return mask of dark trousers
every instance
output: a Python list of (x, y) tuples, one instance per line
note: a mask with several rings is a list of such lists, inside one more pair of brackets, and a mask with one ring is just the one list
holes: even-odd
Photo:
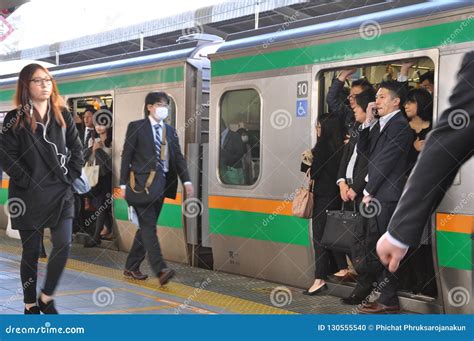
[[(333, 252), (327, 249), (320, 244), (322, 239), (326, 222), (326, 210), (336, 210), (341, 208), (341, 202), (339, 196), (331, 197), (333, 196), (314, 196), (315, 200), (312, 219), (313, 240), (313, 244), (315, 252), (315, 279), (326, 279), (330, 273), (347, 268), (347, 263), (345, 254), (338, 252)], [(335, 261), (337, 270), (333, 272), (331, 264)]]
[[(46, 277), (42, 292), (48, 296), (53, 295), (65, 266), (68, 258), (71, 245), (72, 233), (72, 218), (68, 218), (60, 221), (56, 227), (50, 229), (53, 248), (48, 260)], [(23, 249), (21, 263), (20, 272), (24, 297), (24, 304), (36, 303), (37, 295), (36, 289), (37, 285), (37, 279), (38, 261), (43, 233), (37, 230), (19, 230)]]
[[(381, 292), (378, 302), (390, 306), (399, 304), (397, 293), (399, 283), (397, 273), (393, 274), (378, 261), (370, 271), (358, 272), (357, 283), (353, 293), (354, 294), (360, 297), (365, 297), (369, 295), (373, 288), (374, 283)], [(397, 202), (380, 202), (380, 212), (375, 217), (367, 219), (367, 224), (372, 224), (372, 227), (368, 227), (370, 231), (377, 233), (377, 239), (386, 232), (390, 220), (393, 214), (397, 204)], [(370, 251), (375, 258), (376, 253), (375, 248)]]
[(137, 271), (145, 257), (148, 253), (148, 259), (154, 273), (158, 276), (161, 271), (167, 266), (162, 257), (159, 241), (156, 233), (157, 227), (156, 227), (158, 218), (163, 205), (163, 200), (160, 200), (147, 207), (135, 207), (138, 217), (139, 227), (135, 235), (134, 241), (126, 262), (126, 269), (130, 271)]

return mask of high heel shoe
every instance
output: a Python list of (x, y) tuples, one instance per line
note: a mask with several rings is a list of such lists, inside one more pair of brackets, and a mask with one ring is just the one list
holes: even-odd
[(24, 313), (25, 314), (40, 314), (40, 310), (38, 306), (33, 306), (28, 309), (25, 306)]
[(54, 300), (49, 301), (48, 303), (44, 303), (41, 299), (42, 298), (38, 298), (38, 306), (40, 311), (44, 313), (42, 314), (58, 314), (58, 312), (55, 307)]

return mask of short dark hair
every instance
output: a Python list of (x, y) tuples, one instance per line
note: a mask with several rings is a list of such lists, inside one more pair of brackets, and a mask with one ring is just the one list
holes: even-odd
[(422, 120), (432, 122), (433, 106), (433, 99), (431, 94), (427, 90), (419, 88), (420, 89), (414, 89), (409, 91), (407, 95), (406, 102), (412, 102), (417, 104), (417, 114)]
[(374, 90), (373, 85), (365, 78), (359, 78), (361, 79), (354, 80), (351, 85), (351, 88), (355, 86), (359, 86), (364, 90), (362, 91), (366, 91), (370, 89)]
[(404, 82), (400, 82), (393, 80), (388, 80), (386, 81), (382, 81), (379, 87), (380, 90), (380, 88), (384, 88), (388, 90), (394, 98), (400, 98), (400, 108), (402, 108), (404, 104), (406, 96), (406, 85)]
[(429, 71), (420, 76), (419, 83), (421, 83), (427, 80), (432, 84), (434, 84), (434, 73), (433, 71)]
[(146, 116), (147, 114), (148, 116), (149, 112), (147, 108), (147, 105), (153, 105), (160, 102), (166, 102), (169, 106), (170, 102), (170, 97), (164, 92), (152, 92), (148, 93), (145, 99), (145, 106), (144, 110)]
[(355, 102), (362, 108), (365, 113), (367, 109), (369, 103), (375, 101), (375, 94), (373, 90), (368, 90), (356, 95), (355, 96)]
[(94, 107), (91, 105), (87, 105), (85, 108), (84, 112), (82, 113), (85, 114), (86, 112), (90, 112), (94, 115), (96, 111)]

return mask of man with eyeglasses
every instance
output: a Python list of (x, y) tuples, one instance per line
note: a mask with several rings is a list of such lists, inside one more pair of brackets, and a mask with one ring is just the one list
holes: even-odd
[(137, 212), (139, 228), (136, 233), (133, 244), (126, 262), (124, 276), (139, 280), (145, 280), (148, 276), (140, 272), (140, 265), (147, 253), (152, 270), (158, 278), (161, 285), (165, 285), (174, 275), (174, 270), (168, 268), (162, 256), (159, 242), (156, 233), (156, 224), (162, 208), (165, 197), (175, 199), (177, 192), (178, 176), (183, 184), (187, 198), (193, 197), (193, 187), (188, 172), (186, 162), (181, 151), (178, 136), (175, 129), (164, 122), (168, 116), (170, 99), (165, 92), (151, 92), (146, 96), (144, 110), (146, 118), (141, 120), (131, 122), (128, 126), (122, 154), (120, 181), (121, 188), (125, 191), (125, 198), (130, 206)]

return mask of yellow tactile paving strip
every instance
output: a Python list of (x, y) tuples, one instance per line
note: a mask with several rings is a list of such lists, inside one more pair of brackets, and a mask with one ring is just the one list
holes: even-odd
[[(143, 281), (139, 281), (129, 280), (124, 278), (121, 270), (114, 269), (98, 265), (91, 264), (72, 259), (69, 259), (66, 268), (72, 270), (89, 273), (98, 276), (110, 279), (125, 281), (129, 284), (148, 289), (156, 292), (170, 295), (182, 298), (186, 300), (190, 299), (194, 302), (205, 304), (210, 306), (222, 308), (231, 313), (248, 314), (296, 314), (294, 312), (269, 306), (251, 301), (202, 289), (197, 292), (197, 288), (174, 282), (170, 282), (166, 287), (159, 287), (158, 281), (154, 279)], [(1, 246), (3, 252), (19, 255), (22, 253), (20, 248), (8, 245)], [(166, 300), (156, 297), (152, 298), (157, 299), (164, 303)], [(44, 261), (40, 260), (40, 262), (47, 263)], [(202, 311), (209, 313), (205, 310)]]

